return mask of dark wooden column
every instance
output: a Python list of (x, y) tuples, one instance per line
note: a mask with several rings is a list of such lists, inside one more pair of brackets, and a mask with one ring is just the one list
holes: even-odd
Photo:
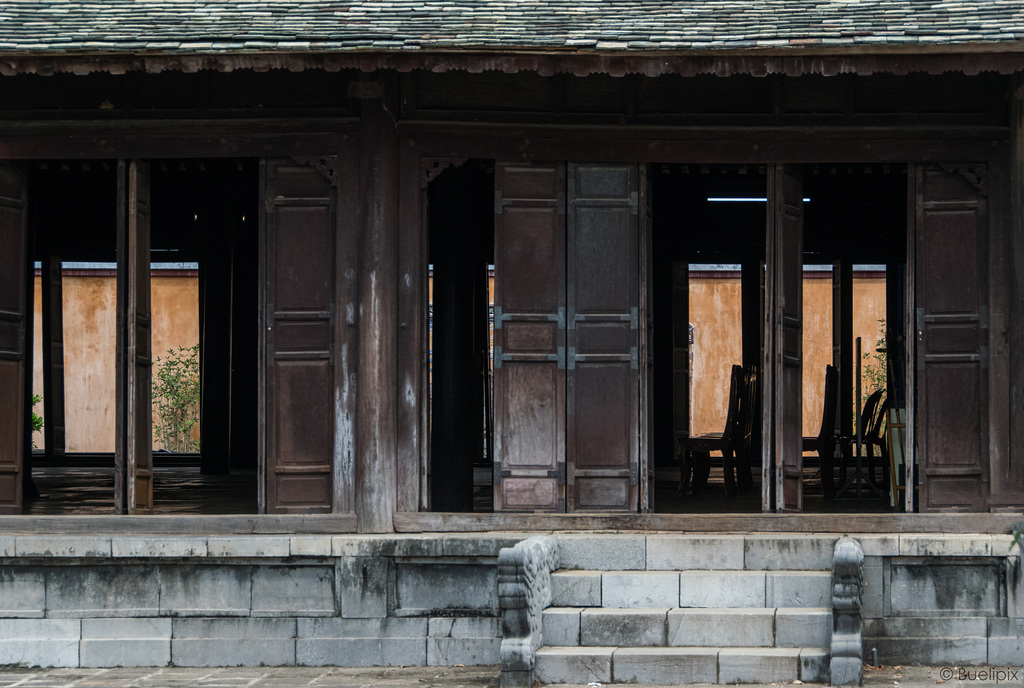
[(200, 274), (200, 306), (202, 328), (201, 337), (201, 473), (213, 475), (228, 473), (230, 465), (231, 349), (232, 316), (231, 301), (232, 249), (231, 245), (232, 221), (229, 205), (207, 223), (203, 258)]
[(1008, 289), (1009, 399), (1009, 463), (1005, 482), (1017, 488), (1016, 495), (1019, 500), (1024, 490), (1024, 431), (1016, 430), (1024, 427), (1024, 78), (1019, 75), (1015, 79), (1012, 102), (1011, 127), (1010, 195), (1012, 224), (1010, 231), (1010, 258)]
[(359, 101), (361, 120), (358, 148), (359, 165), (357, 202), (362, 205), (361, 222), (353, 229), (359, 233), (358, 254), (359, 314), (357, 387), (355, 497), (359, 532), (392, 532), (396, 498), (396, 434), (397, 288), (398, 276), (397, 253), (398, 219), (398, 137), (394, 112), (398, 112), (397, 75), (383, 72), (375, 80), (354, 82), (348, 94)]
[(855, 368), (853, 334), (853, 278), (852, 261), (844, 260), (833, 263), (833, 364), (839, 372), (839, 409), (840, 431), (843, 436), (850, 437), (854, 434), (854, 417), (861, 409), (856, 409), (854, 372)]
[(64, 456), (66, 447), (65, 432), (63, 320), (62, 301), (62, 263), (59, 256), (49, 255), (44, 259), (42, 269), (42, 310), (43, 364), (44, 444), (46, 457)]

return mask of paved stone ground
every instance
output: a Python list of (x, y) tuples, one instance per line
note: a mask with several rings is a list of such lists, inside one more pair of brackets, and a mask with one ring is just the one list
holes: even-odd
[[(498, 688), (499, 682), (498, 669), (492, 666), (478, 667), (327, 668), (294, 667), (286, 668), (127, 668), (105, 669), (26, 669), (0, 668), (0, 688), (304, 688)], [(934, 688), (939, 683), (945, 688), (973, 688), (993, 686), (1022, 686), (1020, 667), (932, 667), (908, 666), (867, 668), (864, 685), (876, 688)], [(711, 688), (704, 683), (689, 688)]]

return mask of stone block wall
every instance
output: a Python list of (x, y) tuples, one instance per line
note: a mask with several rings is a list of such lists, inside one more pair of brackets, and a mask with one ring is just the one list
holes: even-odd
[(0, 665), (75, 667), (143, 666), (324, 665), (356, 666), (498, 664), (501, 628), (497, 599), (496, 564), (498, 551), (524, 536), (412, 537), (333, 536), (81, 537), (10, 536), (0, 540)]

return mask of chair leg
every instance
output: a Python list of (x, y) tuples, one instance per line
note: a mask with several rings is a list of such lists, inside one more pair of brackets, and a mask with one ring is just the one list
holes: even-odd
[(702, 488), (706, 486), (708, 481), (710, 470), (710, 454), (706, 451), (694, 451), (692, 456), (693, 468), (693, 479), (692, 484), (694, 489)]
[(680, 479), (679, 484), (679, 494), (686, 494), (690, 486), (693, 470), (693, 466), (691, 452), (689, 449), (683, 449), (679, 454)]
[(724, 475), (725, 489), (727, 496), (732, 497), (736, 497), (735, 461), (735, 453), (730, 449), (722, 450), (723, 460), (723, 471)]
[(835, 449), (833, 445), (818, 448), (818, 454), (822, 488), (824, 497), (829, 498), (834, 494), (834, 469), (833, 465)]

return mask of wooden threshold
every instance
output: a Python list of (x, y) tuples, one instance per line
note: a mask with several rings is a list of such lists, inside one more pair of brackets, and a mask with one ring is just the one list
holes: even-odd
[(223, 534), (344, 534), (356, 532), (357, 520), (355, 514), (292, 515), (215, 515), (208, 516), (188, 514), (184, 515), (156, 515), (136, 516), (114, 515), (46, 515), (0, 516), (0, 531), (6, 535), (27, 534), (80, 535), (127, 534), (218, 535)]
[(966, 533), (1007, 534), (1012, 524), (1022, 520), (1020, 514), (1006, 513), (866, 514), (594, 514), (473, 514), (451, 513), (395, 513), (394, 518), (395, 531), (403, 533), (519, 531), (532, 532), (571, 531), (652, 531), (729, 533), (774, 532), (816, 533)]

